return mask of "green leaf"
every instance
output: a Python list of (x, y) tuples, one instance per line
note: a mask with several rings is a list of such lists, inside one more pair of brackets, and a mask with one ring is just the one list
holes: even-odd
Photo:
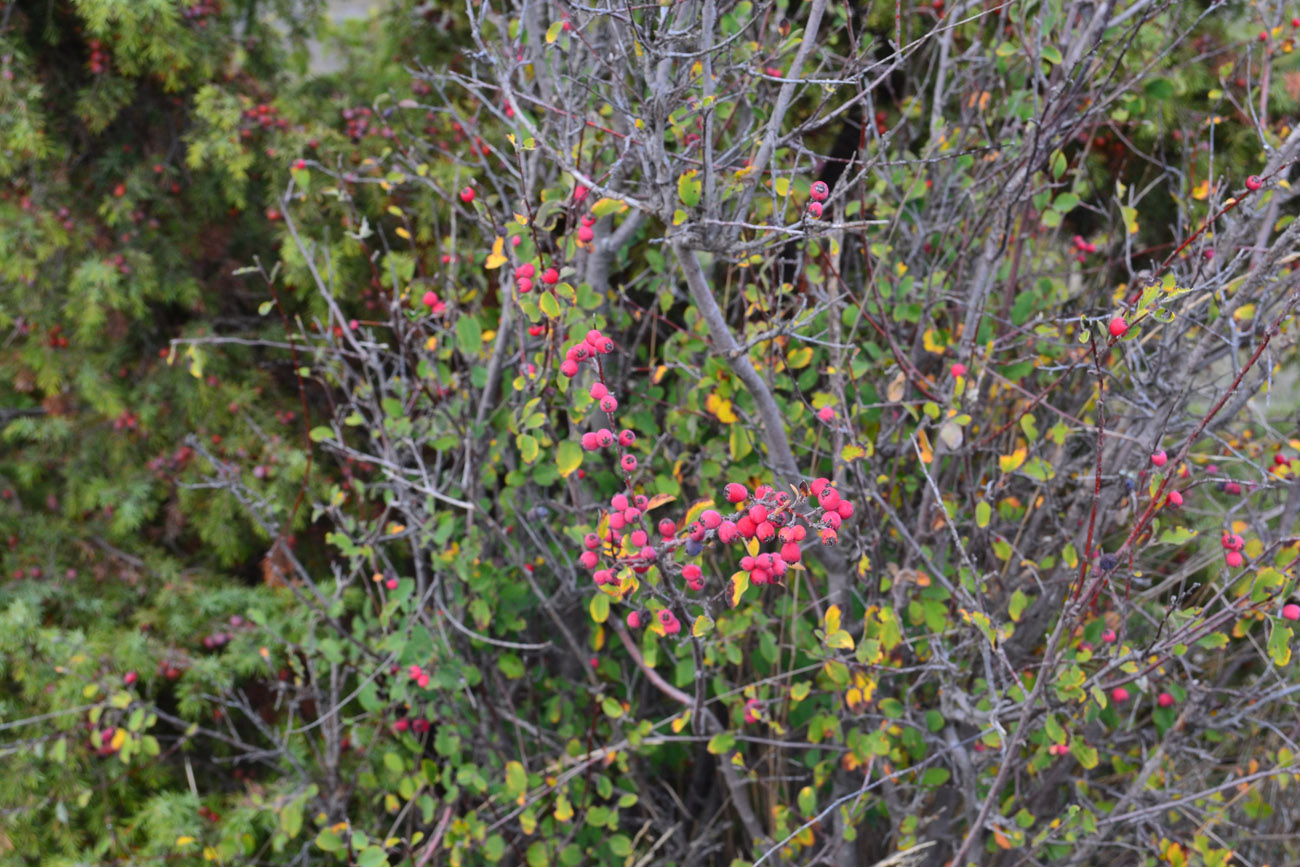
[(359, 854), (356, 863), (358, 867), (385, 867), (389, 862), (385, 850), (377, 846), (369, 846)]
[(456, 327), (458, 348), (463, 355), (472, 356), (477, 356), (481, 350), (482, 342), (482, 329), (476, 317), (468, 315), (463, 315), (457, 320)]
[(506, 775), (505, 794), (513, 800), (526, 792), (528, 785), (526, 772), (521, 762), (517, 761), (508, 761), (506, 765)]
[(887, 717), (893, 719), (901, 718), (904, 715), (905, 709), (902, 703), (897, 698), (886, 698), (879, 701), (879, 707), (882, 713)]
[(1094, 768), (1098, 765), (1099, 761), (1098, 751), (1085, 743), (1079, 738), (1074, 738), (1069, 746), (1070, 752), (1080, 764), (1084, 768), (1089, 770)]
[(1051, 171), (1054, 179), (1059, 180), (1064, 174), (1068, 166), (1065, 156), (1059, 149), (1052, 154), (1050, 161)]
[(921, 785), (925, 787), (935, 787), (947, 782), (951, 775), (950, 771), (945, 768), (937, 767), (931, 767), (924, 772), (921, 781)]
[(554, 44), (563, 30), (563, 20), (558, 20), (550, 25), (545, 35), (545, 40), (547, 44)]
[(730, 454), (733, 461), (739, 461), (752, 452), (752, 445), (748, 432), (739, 424), (730, 424), (729, 445)]
[(1010, 602), (1008, 614), (1013, 622), (1019, 622), (1021, 615), (1030, 602), (1030, 598), (1020, 590), (1018, 589), (1013, 592)]
[(315, 842), (317, 847), (324, 852), (335, 852), (339, 851), (344, 847), (341, 838), (333, 831), (329, 829), (323, 829), (318, 835)]
[(599, 623), (603, 623), (608, 619), (610, 611), (610, 601), (608, 596), (602, 592), (597, 592), (592, 598), (589, 608), (590, 614), (594, 622)]
[(559, 318), (561, 311), (555, 296), (548, 292), (543, 292), (539, 298), (539, 307), (549, 318), (554, 319)]
[(1042, 58), (1055, 65), (1059, 65), (1063, 62), (1063, 58), (1059, 50), (1055, 46), (1047, 45), (1042, 47), (1040, 54)]
[(283, 810), (280, 815), (280, 829), (291, 839), (295, 838), (301, 830), (303, 822), (303, 814), (304, 802), (300, 797), (290, 802)]
[(1020, 49), (1013, 43), (1004, 41), (998, 45), (995, 51), (996, 56), (1000, 58), (1006, 58), (1016, 54)]
[(537, 457), (539, 450), (539, 444), (535, 437), (528, 434), (522, 434), (517, 437), (516, 441), (521, 457), (525, 463), (532, 463)]
[(679, 176), (678, 187), (679, 196), (683, 204), (688, 207), (694, 207), (699, 204), (702, 191), (702, 182), (697, 179), (699, 172), (695, 170), (690, 170)]
[(980, 501), (976, 507), (976, 522), (978, 527), (982, 529), (988, 526), (991, 518), (991, 507), (989, 503), (985, 501)]
[(565, 440), (558, 445), (556, 459), (558, 469), (561, 476), (566, 478), (576, 471), (583, 463), (584, 453), (579, 444), (571, 440)]
[(735, 735), (731, 732), (720, 732), (712, 737), (707, 745), (707, 749), (710, 754), (717, 755), (722, 755), (728, 753), (734, 748), (735, 740)]
[(816, 812), (816, 794), (814, 789), (810, 786), (804, 786), (797, 795), (797, 805), (801, 814), (806, 817), (812, 817)]
[(333, 433), (332, 429), (326, 426), (319, 426), (312, 429), (309, 433), (311, 441), (318, 443), (323, 441), (332, 437)]
[(1268, 642), (1268, 651), (1275, 664), (1279, 666), (1286, 666), (1291, 656), (1290, 641), (1293, 636), (1293, 630), (1289, 627), (1283, 626), (1275, 622)]

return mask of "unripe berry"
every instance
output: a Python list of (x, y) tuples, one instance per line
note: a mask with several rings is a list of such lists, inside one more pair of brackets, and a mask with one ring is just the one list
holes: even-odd
[(1109, 323), (1108, 330), (1111, 336), (1116, 338), (1120, 337), (1128, 331), (1128, 326), (1123, 316), (1116, 314)]
[(1118, 704), (1127, 701), (1130, 696), (1129, 692), (1123, 687), (1116, 687), (1111, 694), (1112, 700)]
[(694, 582), (700, 580), (702, 573), (701, 567), (695, 564), (686, 564), (682, 570), (682, 576), (684, 580)]
[(812, 184), (810, 190), (810, 197), (815, 202), (820, 202), (825, 200), (829, 194), (829, 190), (828, 185), (824, 182), (819, 180)]
[(706, 509), (700, 516), (700, 521), (706, 529), (710, 530), (717, 529), (722, 522), (722, 517), (720, 513), (712, 509)]
[(1158, 468), (1161, 468), (1165, 466), (1167, 462), (1167, 453), (1163, 450), (1159, 450), (1151, 456), (1152, 464)]
[(557, 269), (553, 267), (545, 269), (541, 277), (542, 282), (548, 285), (553, 285), (559, 282), (559, 273)]
[(621, 465), (624, 471), (629, 473), (634, 472), (637, 468), (637, 460), (635, 456), (629, 454), (622, 457), (621, 461)]
[(594, 382), (590, 389), (590, 394), (591, 398), (598, 401), (600, 400), (609, 394), (608, 388), (602, 382)]
[(618, 436), (618, 441), (621, 446), (626, 447), (632, 446), (636, 441), (636, 434), (632, 431), (626, 429), (621, 431)]
[(658, 530), (661, 535), (665, 537), (670, 537), (674, 535), (676, 531), (676, 524), (670, 519), (662, 519), (658, 525)]
[(744, 485), (737, 483), (728, 483), (724, 489), (724, 495), (729, 503), (739, 503), (745, 501), (748, 497), (748, 490)]
[(612, 414), (618, 409), (618, 401), (611, 395), (607, 395), (599, 400), (599, 404), (602, 411)]
[(1162, 708), (1167, 708), (1172, 706), (1176, 703), (1174, 698), (1169, 692), (1161, 692), (1157, 699), (1157, 704)]

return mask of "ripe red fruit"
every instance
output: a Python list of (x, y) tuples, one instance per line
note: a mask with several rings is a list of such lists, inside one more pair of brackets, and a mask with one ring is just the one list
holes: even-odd
[(737, 538), (739, 534), (736, 523), (725, 519), (719, 526), (717, 532), (717, 537), (719, 541), (725, 544), (729, 544)]
[(1158, 695), (1157, 702), (1160, 708), (1165, 708), (1171, 707), (1175, 702), (1174, 698), (1169, 692), (1163, 692)]
[(293, 165), (294, 170), (301, 170), (306, 169), (307, 165), (306, 161), (302, 159), (297, 159)]
[(1289, 603), (1284, 605), (1281, 611), (1281, 616), (1285, 619), (1292, 621), (1300, 620), (1300, 604)]
[(700, 514), (700, 521), (706, 529), (711, 530), (716, 529), (722, 522), (722, 517), (720, 513), (712, 509), (707, 509)]
[(826, 487), (830, 484), (830, 479), (823, 477), (821, 477), (814, 480), (811, 484), (810, 489), (813, 496), (819, 496)]
[(604, 398), (609, 392), (607, 386), (600, 382), (594, 382), (590, 389), (590, 394), (591, 398), (598, 401)]
[(137, 681), (137, 675), (136, 671), (132, 670), (132, 671), (127, 672), (123, 679), (125, 684), (129, 686)]
[(1104, 643), (1113, 643), (1117, 640), (1117, 636), (1114, 630), (1109, 628), (1103, 630), (1101, 637)]
[(422, 298), (422, 303), (427, 307), (432, 308), (438, 303), (438, 297), (436, 293), (432, 291), (427, 291)]
[(641, 626), (641, 620), (639, 612), (633, 611), (627, 615), (626, 621), (629, 628), (636, 629)]
[(1244, 559), (1241, 553), (1237, 551), (1231, 551), (1226, 554), (1225, 559), (1228, 566), (1232, 568), (1238, 568), (1243, 564)]
[(815, 202), (820, 202), (825, 200), (829, 194), (829, 189), (827, 184), (822, 181), (816, 181), (811, 185), (810, 192), (811, 199)]
[(837, 534), (835, 530), (828, 527), (821, 532), (821, 540), (823, 545), (828, 546), (834, 546), (837, 541)]
[(658, 530), (661, 535), (665, 537), (670, 537), (674, 535), (676, 531), (676, 524), (670, 519), (662, 519), (658, 525)]
[(802, 555), (801, 548), (797, 542), (790, 541), (784, 543), (780, 550), (780, 556), (783, 561), (787, 563), (796, 563), (800, 561)]
[(1126, 333), (1128, 329), (1128, 325), (1123, 317), (1117, 314), (1112, 319), (1109, 324), (1108, 329), (1111, 336), (1116, 338), (1120, 337)]
[(1179, 491), (1172, 491), (1168, 494), (1166, 502), (1170, 507), (1180, 507), (1183, 503), (1183, 497)]
[(682, 575), (683, 579), (689, 582), (695, 582), (700, 580), (702, 576), (702, 572), (701, 567), (695, 564), (686, 564), (682, 570)]
[(562, 374), (568, 377), (572, 377), (576, 375), (578, 371), (578, 363), (572, 359), (566, 359), (560, 366), (560, 370)]
[(666, 633), (670, 635), (677, 634), (680, 630), (680, 623), (676, 617), (669, 611), (665, 609), (659, 612), (659, 620)]
[(548, 285), (553, 285), (559, 282), (559, 273), (557, 269), (551, 266), (544, 271), (541, 277), (542, 282)]
[(810, 216), (816, 219), (820, 219), (823, 212), (823, 207), (821, 203), (815, 201), (808, 204), (807, 211)]
[(582, 226), (578, 229), (577, 236), (579, 241), (583, 243), (590, 243), (594, 238), (594, 232), (590, 227)]
[(624, 471), (629, 473), (634, 472), (637, 468), (637, 460), (635, 456), (629, 454), (623, 456), (620, 463)]
[(825, 406), (818, 411), (818, 418), (824, 422), (831, 422), (835, 417), (835, 412), (832, 406)]
[(1261, 188), (1263, 183), (1261, 179), (1257, 176), (1252, 175), (1246, 179), (1245, 184), (1248, 190), (1252, 192), (1257, 191)]
[(1163, 450), (1161, 450), (1151, 455), (1151, 460), (1153, 465), (1159, 468), (1164, 466), (1167, 462), (1167, 453)]
[(957, 362), (952, 365), (951, 372), (954, 377), (964, 376), (967, 372), (967, 368), (964, 364)]
[(529, 263), (525, 263), (517, 268), (515, 271), (516, 278), (532, 278), (535, 273), (535, 268), (533, 264)]
[(470, 186), (467, 186), (461, 190), (459, 195), (461, 200), (467, 204), (474, 201), (476, 194), (474, 189)]
[(533, 286), (531, 279), (524, 277), (516, 279), (516, 287), (521, 294), (525, 294), (530, 293)]
[(724, 495), (731, 504), (743, 502), (748, 499), (748, 490), (744, 485), (737, 483), (728, 483), (724, 489)]
[(636, 441), (636, 435), (633, 431), (625, 429), (619, 432), (618, 439), (619, 445), (625, 447), (631, 447)]
[(1129, 692), (1123, 687), (1116, 687), (1111, 694), (1112, 699), (1117, 703), (1122, 703), (1128, 700), (1130, 696)]

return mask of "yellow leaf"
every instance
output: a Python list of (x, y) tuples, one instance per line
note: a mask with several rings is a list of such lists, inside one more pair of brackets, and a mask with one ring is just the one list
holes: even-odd
[(813, 355), (813, 348), (805, 346), (794, 350), (788, 353), (787, 360), (787, 364), (790, 369), (801, 369), (807, 366), (811, 362)]
[(692, 712), (688, 710), (681, 715), (673, 719), (670, 725), (673, 733), (680, 733), (688, 723), (691, 717)]
[(833, 633), (839, 631), (841, 622), (841, 608), (837, 605), (831, 605), (826, 611), (824, 624), (827, 634)]
[(935, 328), (927, 328), (923, 334), (923, 346), (926, 351), (937, 354), (942, 354), (945, 349), (945, 344), (940, 342), (936, 338)]
[(842, 448), (841, 455), (842, 461), (847, 462), (863, 457), (867, 454), (867, 450), (858, 445), (848, 444)]
[(848, 632), (843, 630), (838, 630), (828, 635), (825, 641), (827, 646), (836, 649), (845, 649), (852, 650), (854, 647), (854, 640)]
[(921, 460), (926, 464), (930, 464), (933, 460), (933, 451), (929, 441), (928, 436), (924, 430), (918, 430), (917, 434)]
[(662, 505), (675, 501), (676, 497), (669, 494), (662, 493), (652, 496), (642, 511), (648, 512)]
[(1209, 181), (1208, 178), (1201, 181), (1192, 191), (1192, 195), (1195, 200), (1204, 200), (1208, 197), (1209, 191)]
[(749, 573), (744, 571), (738, 571), (731, 576), (729, 597), (730, 605), (734, 608), (739, 602), (744, 592), (748, 589), (750, 582)]
[(1000, 468), (1003, 473), (1009, 473), (1013, 472), (1017, 469), (1025, 462), (1027, 455), (1027, 449), (1024, 445), (1014, 450), (1012, 454), (999, 456), (999, 464)]
[(406, 228), (398, 226), (395, 230), (395, 234), (404, 239), (405, 240), (410, 240), (411, 236), (409, 232)]
[(504, 240), (503, 236), (497, 236), (493, 244), (492, 252), (487, 258), (485, 264), (485, 268), (489, 270), (498, 268), (502, 265), (506, 263), (507, 259), (503, 252)]
[(189, 845), (196, 842), (196, 838), (188, 835), (185, 835), (178, 837), (175, 844), (177, 847)]
[(554, 815), (556, 819), (561, 822), (568, 822), (573, 818), (574, 812), (572, 805), (568, 798), (561, 794), (557, 799)]
[(120, 750), (126, 740), (127, 734), (126, 730), (124, 728), (118, 727), (112, 737), (110, 745), (113, 750)]
[(773, 184), (773, 189), (777, 195), (783, 197), (787, 196), (789, 192), (790, 182), (789, 178), (785, 177), (781, 177), (776, 179)]

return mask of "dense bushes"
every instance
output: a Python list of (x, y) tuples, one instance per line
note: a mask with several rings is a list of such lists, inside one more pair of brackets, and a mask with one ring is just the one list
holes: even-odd
[[(0, 85), (8, 146), (3, 371), (5, 426), (4, 730), (9, 737), (2, 850), (17, 863), (132, 861), (607, 864), (912, 863), (1276, 862), (1294, 856), (1292, 615), (1300, 443), (1295, 417), (1294, 120), (1292, 28), (1244, 7), (1059, 3), (867, 6), (698, 1), (647, 7), (474, 3), (462, 11), (404, 5), (343, 38), (344, 70), (324, 80), (276, 70), (287, 48), (272, 32), (231, 36), (246, 10), (154, 4), (11, 4), (12, 79)], [(37, 116), (37, 84), (67, 109)]]

